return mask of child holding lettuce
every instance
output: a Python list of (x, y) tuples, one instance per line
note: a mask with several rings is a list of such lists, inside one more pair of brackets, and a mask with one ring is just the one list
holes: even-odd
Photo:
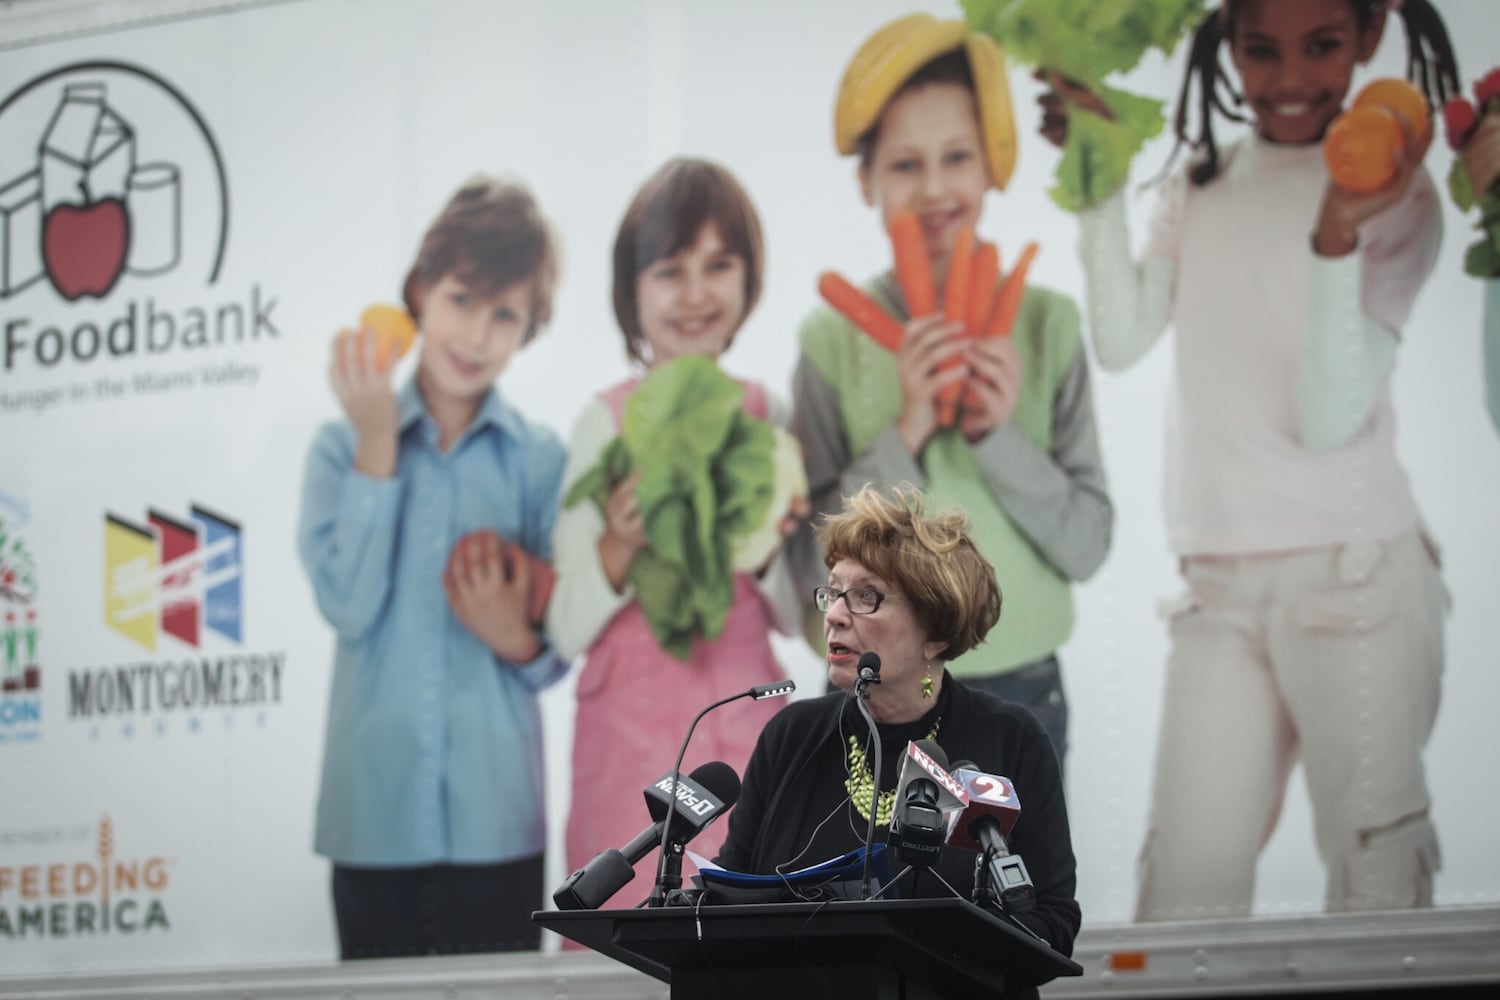
[[(548, 613), (548, 631), (563, 656), (587, 655), (578, 682), (572, 770), (572, 798), (566, 832), (568, 868), (574, 871), (603, 849), (620, 847), (640, 831), (646, 818), (641, 791), (668, 770), (694, 716), (713, 701), (786, 676), (770, 648), (770, 629), (792, 633), (801, 607), (779, 552), (779, 523), (771, 551), (733, 573), (716, 638), (690, 637), (669, 651), (642, 605), (663, 595), (636, 591), (631, 565), (650, 554), (639, 496), (642, 479), (652, 469), (638, 469), (609, 486), (603, 508), (586, 501), (563, 507), (553, 536), (559, 576)], [(757, 303), (764, 266), (760, 220), (738, 181), (720, 165), (700, 160), (675, 159), (664, 165), (641, 187), (624, 216), (614, 247), (613, 304), (629, 358), (649, 370), (649, 391), (688, 391), (670, 381), (691, 378), (699, 357), (717, 362)], [(720, 760), (742, 773), (761, 729), (779, 705), (746, 699), (725, 706), (702, 718), (683, 761), (684, 774), (705, 761)], [(638, 375), (602, 391), (579, 416), (571, 433), (564, 488), (568, 493), (601, 462), (629, 414), (629, 403), (644, 380)], [(784, 422), (784, 407), (756, 382), (735, 383), (713, 371), (733, 391), (743, 388), (743, 411), (763, 421)], [(694, 840), (693, 850), (712, 857), (726, 829), (719, 823)], [(693, 420), (679, 419), (661, 433), (693, 434)], [(645, 895), (618, 894), (608, 906), (630, 906)], [(787, 511), (767, 510), (777, 523)]]
[[(1303, 765), (1327, 879), (1325, 905), (1331, 911), (1429, 906), (1438, 855), (1422, 758), (1440, 696), (1445, 595), (1436, 558), (1397, 455), (1389, 380), (1403, 324), (1436, 259), (1442, 227), (1434, 184), (1420, 164), (1426, 146), (1415, 122), (1402, 122), (1408, 144), (1387, 187), (1361, 195), (1334, 186), (1324, 165), (1322, 139), (1348, 93), (1354, 69), (1376, 52), (1388, 12), (1383, 0), (1230, 0), (1203, 21), (1194, 38), (1176, 129), (1185, 142), (1190, 105), (1203, 110), (1196, 159), (1162, 183), (1145, 252), (1133, 263), (1119, 194), (1079, 215), (1092, 338), (1102, 367), (1118, 372), (1137, 362), (1172, 324), (1175, 362), (1167, 415), (1166, 523), (1188, 590), (1170, 609), (1170, 642), (1150, 820), (1142, 855), (1138, 920), (1249, 916), (1257, 857), (1275, 827), (1292, 766)], [(1401, 4), (1415, 79), (1452, 89), (1457, 79), (1446, 32), (1427, 0)], [(1214, 140), (1211, 115), (1241, 101), (1219, 58), (1225, 43), (1253, 132), (1221, 149)], [(1069, 106), (1052, 99), (1043, 133), (1058, 139)], [(1200, 104), (1188, 104), (1196, 80)]]
[[(794, 377), (793, 431), (803, 443), (813, 510), (831, 515), (865, 483), (918, 485), (936, 506), (959, 505), (969, 514), (979, 548), (995, 567), (1004, 597), (1003, 622), (982, 645), (946, 665), (957, 679), (1029, 708), (1046, 728), (1061, 763), (1066, 751), (1067, 705), (1056, 651), (1072, 633), (1074, 610), (1071, 584), (1091, 577), (1108, 553), (1113, 517), (1099, 446), (1078, 310), (1071, 298), (1033, 285), (1026, 289), (1012, 336), (970, 339), (940, 314), (911, 317), (893, 274), (876, 276), (865, 288), (882, 307), (906, 325), (900, 352), (886, 351), (831, 308), (819, 307), (806, 318), (799, 333), (800, 355)], [(905, 209), (918, 214), (936, 288), (943, 288), (958, 233), (978, 226), (987, 192), (1009, 181), (1015, 143), (1003, 58), (990, 38), (971, 34), (966, 24), (917, 13), (882, 26), (856, 53), (844, 75), (835, 108), (836, 144), (843, 154), (857, 154), (859, 192), (885, 222)], [(954, 426), (939, 427), (937, 401), (944, 387), (967, 378), (972, 394)], [(799, 581), (804, 591), (827, 580), (809, 532), (797, 536)], [(976, 89), (981, 69), (989, 86)], [(1022, 241), (1002, 241), (1014, 253)]]

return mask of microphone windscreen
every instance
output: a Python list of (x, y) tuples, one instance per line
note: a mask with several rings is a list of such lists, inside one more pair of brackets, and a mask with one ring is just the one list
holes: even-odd
[(726, 809), (736, 803), (741, 791), (741, 781), (734, 769), (722, 761), (711, 761), (700, 766), (691, 772), (690, 777), (713, 795), (724, 803)]
[(871, 650), (861, 654), (857, 662), (857, 671), (862, 672), (867, 668), (874, 674), (878, 676), (881, 668), (881, 659), (879, 655)]

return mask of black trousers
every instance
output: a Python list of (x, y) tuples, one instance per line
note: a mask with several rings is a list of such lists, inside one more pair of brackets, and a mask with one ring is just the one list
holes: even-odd
[(530, 921), (530, 914), (542, 906), (543, 856), (494, 865), (441, 865), (407, 868), (371, 868), (333, 865), (332, 892), (342, 956), (343, 960), (460, 953), (535, 950), (540, 946), (540, 927)]

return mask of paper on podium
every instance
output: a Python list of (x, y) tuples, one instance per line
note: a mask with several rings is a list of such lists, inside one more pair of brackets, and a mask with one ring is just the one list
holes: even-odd
[[(768, 874), (738, 872), (723, 868), (690, 851), (686, 852), (700, 871), (692, 878), (697, 886), (708, 891), (710, 901), (729, 903), (771, 902), (792, 900), (861, 898), (865, 850), (862, 846), (835, 858), (793, 871)], [(892, 877), (892, 870), (886, 844), (880, 841), (871, 848), (870, 861), (872, 891), (876, 891)]]

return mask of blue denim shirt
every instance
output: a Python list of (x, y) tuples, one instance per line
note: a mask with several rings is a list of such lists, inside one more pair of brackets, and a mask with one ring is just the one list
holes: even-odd
[(438, 450), (438, 431), (412, 379), (398, 393), (400, 419), (398, 473), (379, 481), (353, 470), (356, 435), (346, 420), (321, 427), (308, 457), (298, 535), (298, 549), (321, 611), (337, 633), (315, 841), (315, 851), (340, 863), (365, 866), (411, 866), (438, 863), (496, 863), (541, 854), (545, 843), (543, 746), (537, 692), (562, 677), (568, 667), (547, 642), (532, 663), (514, 664), (500, 660), (454, 616), (440, 582), (452, 545), (466, 532), (488, 527), (548, 560), (566, 452), (556, 434), (525, 419), (491, 390), (472, 425), (446, 453)]

